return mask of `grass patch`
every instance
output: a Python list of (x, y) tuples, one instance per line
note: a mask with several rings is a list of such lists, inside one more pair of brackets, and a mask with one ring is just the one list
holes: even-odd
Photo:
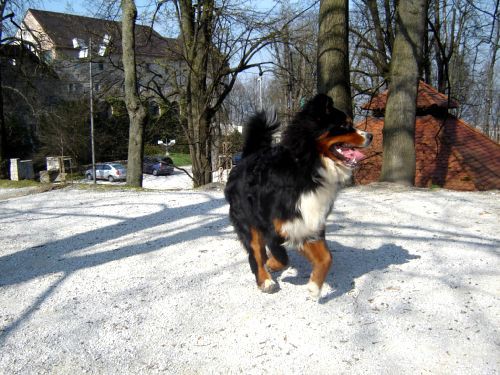
[[(186, 166), (192, 164), (191, 158), (189, 153), (169, 152), (169, 156), (173, 161), (176, 166)], [(156, 145), (145, 145), (144, 156), (147, 157), (147, 156), (154, 157), (160, 157), (160, 158), (165, 156), (165, 147), (160, 147)]]
[(192, 163), (191, 159), (190, 154), (179, 153), (175, 153), (171, 152), (170, 155), (173, 161), (176, 166), (184, 166), (191, 165)]
[(4, 189), (11, 188), (19, 188), (39, 186), (41, 185), (41, 183), (33, 180), (24, 180), (16, 181), (12, 180), (0, 179), (0, 188), (6, 188)]
[(106, 191), (125, 190), (142, 191), (145, 189), (143, 188), (135, 187), (123, 184), (118, 185), (106, 184), (80, 184), (76, 183), (78, 184), (70, 184), (65, 186), (71, 186), (78, 189), (83, 190), (89, 190)]

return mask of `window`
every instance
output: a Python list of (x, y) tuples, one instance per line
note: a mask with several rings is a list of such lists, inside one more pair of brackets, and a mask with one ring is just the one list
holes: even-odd
[(99, 71), (103, 71), (104, 69), (104, 64), (103, 63), (99, 63), (98, 65), (98, 69)]

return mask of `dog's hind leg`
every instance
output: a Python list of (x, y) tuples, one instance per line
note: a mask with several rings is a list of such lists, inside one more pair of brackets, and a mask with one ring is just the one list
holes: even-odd
[(249, 244), (245, 244), (249, 253), (249, 261), (252, 271), (255, 275), (258, 287), (264, 292), (269, 293), (273, 293), (279, 289), (278, 284), (274, 281), (273, 281), (271, 276), (264, 266), (268, 258), (266, 252), (264, 239), (262, 233), (258, 230), (254, 228), (250, 228), (251, 238)]
[(308, 288), (313, 298), (318, 298), (320, 294), (322, 286), (332, 263), (332, 256), (323, 239), (304, 243), (302, 249), (303, 253), (312, 265), (312, 271), (308, 285)]
[(282, 242), (281, 238), (274, 238), (267, 242), (268, 247), (271, 253), (271, 255), (268, 259), (266, 263), (267, 268), (272, 272), (279, 271), (285, 269), (288, 265), (289, 260), (287, 252), (284, 246), (282, 246)]

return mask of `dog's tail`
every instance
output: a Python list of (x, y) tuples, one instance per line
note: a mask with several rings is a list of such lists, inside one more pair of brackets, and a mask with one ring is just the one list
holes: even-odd
[(272, 143), (272, 135), (276, 132), (280, 125), (277, 116), (276, 111), (272, 110), (268, 112), (262, 111), (257, 113), (249, 119), (244, 129), (243, 134), (244, 143), (242, 153), (242, 158), (254, 153), (262, 149), (270, 147)]

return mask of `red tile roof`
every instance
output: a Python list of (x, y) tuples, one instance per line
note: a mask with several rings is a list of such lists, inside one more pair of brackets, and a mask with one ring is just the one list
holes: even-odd
[[(430, 187), (434, 185), (456, 190), (481, 190), (500, 189), (500, 145), (459, 119), (449, 115), (445, 121), (430, 115), (425, 116), (417, 116), (415, 127), (416, 168), (415, 186), (422, 187)], [(370, 117), (358, 123), (356, 127), (372, 132), (374, 136), (373, 143), (365, 153), (368, 157), (361, 162), (359, 168), (355, 173), (356, 182), (362, 184), (378, 181), (382, 165), (383, 137), (382, 132), (384, 119)]]
[[(459, 190), (481, 190), (500, 189), (500, 145), (489, 138), (463, 121), (451, 115), (443, 116), (448, 106), (448, 97), (420, 80), (418, 91), (417, 105), (420, 115), (416, 117), (415, 128), (416, 171), (415, 186), (422, 187), (440, 186), (445, 188)], [(381, 174), (383, 145), (383, 131), (384, 119), (379, 117), (369, 117), (355, 125), (357, 127), (372, 132), (374, 137), (371, 147), (366, 154), (367, 158), (361, 162), (359, 168), (355, 173), (355, 182), (362, 184), (378, 181)], [(387, 90), (366, 104), (361, 108), (370, 109), (382, 114), (385, 108), (387, 97)], [(454, 108), (458, 106), (457, 101), (451, 100), (449, 108)]]
[[(439, 92), (431, 86), (420, 80), (419, 84), (417, 98), (417, 109), (421, 110), (435, 108), (457, 108), (458, 104), (455, 100), (451, 99), (449, 105), (447, 96)], [(367, 103), (362, 106), (361, 109), (381, 111), (385, 110), (388, 94), (388, 89), (382, 93), (374, 97)]]

